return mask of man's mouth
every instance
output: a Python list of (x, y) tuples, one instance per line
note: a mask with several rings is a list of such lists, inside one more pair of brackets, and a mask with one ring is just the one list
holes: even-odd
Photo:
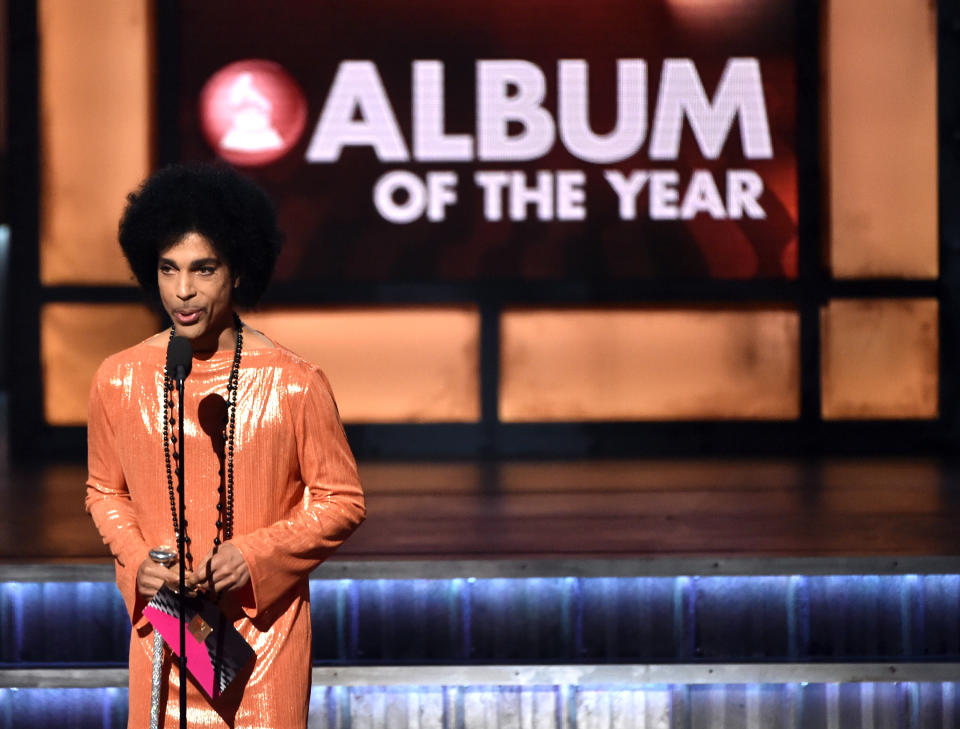
[(191, 310), (179, 310), (174, 312), (174, 317), (179, 324), (184, 325), (190, 325), (196, 323), (200, 317), (202, 311), (198, 309), (193, 309)]

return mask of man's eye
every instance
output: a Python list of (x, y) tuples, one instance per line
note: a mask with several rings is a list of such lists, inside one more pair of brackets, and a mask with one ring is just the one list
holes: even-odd
[(171, 273), (173, 269), (172, 268), (171, 266), (165, 264), (159, 266), (159, 271), (164, 274)]
[(203, 275), (210, 275), (215, 274), (216, 268), (212, 266), (204, 266), (199, 269), (199, 272)]

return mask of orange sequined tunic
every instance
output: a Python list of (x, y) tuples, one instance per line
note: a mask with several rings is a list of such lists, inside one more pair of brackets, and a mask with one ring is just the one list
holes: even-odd
[[(356, 469), (327, 380), (320, 370), (283, 348), (245, 348), (241, 357), (234, 443), (234, 545), (240, 549), (252, 578), (244, 589), (222, 597), (219, 604), (257, 654), (241, 694), (238, 679), (214, 705), (188, 680), (188, 723), (190, 727), (298, 729), (306, 727), (309, 697), (311, 631), (307, 577), (312, 570), (341, 544), (365, 517), (364, 500)], [(96, 374), (89, 397), (87, 509), (116, 560), (117, 582), (133, 623), (130, 651), (129, 728), (149, 726), (153, 631), (141, 613), (146, 601), (136, 593), (136, 572), (152, 547), (175, 544), (162, 441), (164, 349), (142, 343), (106, 359)], [(216, 530), (228, 378), (233, 360), (232, 349), (195, 361), (185, 389), (186, 530), (194, 560), (201, 560), (213, 546)], [(160, 726), (179, 726), (179, 677), (176, 662), (167, 650)]]

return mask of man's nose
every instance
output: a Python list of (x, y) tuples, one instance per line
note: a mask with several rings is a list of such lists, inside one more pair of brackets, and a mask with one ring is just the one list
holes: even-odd
[(196, 294), (195, 289), (189, 272), (181, 271), (178, 276), (176, 290), (177, 297), (183, 300), (187, 300)]

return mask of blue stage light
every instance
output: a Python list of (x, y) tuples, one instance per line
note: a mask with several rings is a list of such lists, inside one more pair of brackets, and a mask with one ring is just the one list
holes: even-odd
[[(611, 662), (926, 660), (960, 660), (960, 575), (894, 575), (456, 578), (432, 579), (350, 579), (310, 581), (315, 660), (322, 664), (390, 663)], [(130, 624), (116, 586), (109, 582), (0, 583), (0, 663), (7, 665), (74, 664), (125, 665)]]
[[(958, 715), (957, 683), (799, 683), (779, 684), (764, 683), (696, 685), (678, 684), (644, 685), (617, 684), (582, 686), (315, 686), (310, 700), (310, 725), (341, 729), (361, 724), (375, 726), (406, 725), (409, 717), (417, 717), (418, 726), (532, 725), (557, 729), (569, 726), (627, 727), (632, 726), (724, 726), (733, 729), (782, 729), (799, 726), (953, 726), (948, 719)], [(127, 691), (115, 688), (85, 689), (0, 689), (0, 727), (68, 726), (83, 729), (119, 729), (126, 724)]]

